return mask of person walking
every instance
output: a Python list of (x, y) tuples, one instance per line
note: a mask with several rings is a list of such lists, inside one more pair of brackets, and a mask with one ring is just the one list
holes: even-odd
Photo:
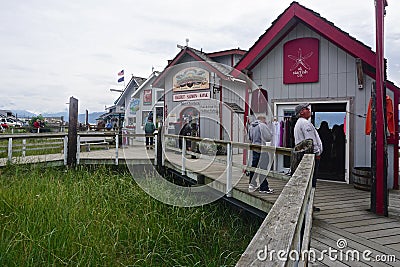
[(149, 118), (146, 123), (144, 128), (145, 132), (146, 146), (147, 151), (149, 149), (153, 149), (153, 146), (154, 138), (153, 134), (155, 130), (156, 129), (154, 124), (152, 120), (152, 118)]
[[(273, 138), (273, 133), (272, 124), (267, 124), (265, 115), (258, 115), (257, 120), (252, 123), (249, 130), (249, 139), (253, 144), (265, 146), (267, 142), (271, 142)], [(252, 167), (254, 167), (266, 170), (268, 169), (269, 161), (269, 156), (268, 152), (256, 151), (252, 150)], [(273, 194), (273, 189), (269, 188), (267, 176), (262, 174), (258, 174), (260, 182), (261, 183), (259, 193)], [(249, 192), (253, 192), (257, 190), (257, 180), (254, 172), (252, 171), (249, 176)]]
[[(312, 139), (313, 143), (313, 152), (315, 155), (315, 162), (313, 175), (312, 180), (312, 187), (316, 187), (319, 166), (322, 152), (323, 152), (323, 147), (322, 142), (319, 136), (318, 132), (314, 126), (309, 120), (311, 116), (311, 112), (309, 108), (309, 103), (300, 104), (295, 107), (295, 112), (298, 119), (294, 128), (294, 133), (295, 145), (297, 145), (303, 141), (307, 139)], [(320, 211), (320, 209), (314, 206), (314, 211)]]

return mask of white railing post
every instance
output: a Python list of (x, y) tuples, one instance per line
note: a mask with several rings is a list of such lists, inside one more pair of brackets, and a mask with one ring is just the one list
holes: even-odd
[(154, 139), (153, 143), (155, 144), (154, 157), (154, 163), (155, 164), (152, 164), (156, 166), (157, 164), (157, 160), (158, 144), (158, 134), (156, 134), (158, 133), (154, 134)]
[(165, 143), (164, 144), (163, 146), (162, 144), (161, 151), (161, 166), (164, 166), (165, 164), (165, 157), (164, 150), (166, 147), (165, 141), (164, 137), (165, 139), (163, 132), (161, 132), (161, 144)]
[(23, 139), (22, 142), (22, 157), (25, 157), (26, 155), (26, 139)]
[(80, 135), (77, 135), (77, 145), (76, 160), (76, 164), (79, 165), (80, 163)]
[(182, 139), (182, 161), (181, 174), (184, 175), (185, 175), (186, 171), (186, 156), (185, 158), (186, 152), (186, 139), (184, 136)]
[(232, 153), (232, 144), (229, 142), (227, 145), (227, 162), (226, 181), (226, 195), (227, 197), (231, 197), (232, 195)]
[(9, 138), (8, 145), (8, 160), (11, 164), (12, 158), (12, 138)]
[(64, 157), (64, 165), (67, 165), (67, 157), (68, 141), (68, 136), (65, 136), (64, 139), (64, 147), (63, 151)]
[(118, 163), (118, 152), (119, 140), (119, 136), (117, 133), (115, 137), (116, 138), (115, 140), (116, 146), (116, 150), (115, 154), (116, 156), (115, 161), (115, 165), (118, 165), (119, 161)]

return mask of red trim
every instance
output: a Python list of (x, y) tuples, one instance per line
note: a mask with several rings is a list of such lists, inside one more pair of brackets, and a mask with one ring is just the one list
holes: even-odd
[(249, 70), (251, 70), (259, 64), (274, 48), (285, 38), (287, 34), (295, 28), (298, 24), (299, 23), (296, 23), (286, 31), (275, 43), (256, 60), (249, 68)]
[(217, 57), (229, 55), (242, 55), (246, 54), (246, 52), (245, 50), (235, 49), (229, 49), (231, 50), (219, 51), (210, 53), (206, 53), (207, 56), (212, 58), (213, 57)]
[(252, 62), (273, 39), (278, 35), (294, 16), (294, 4), (292, 4), (268, 30), (265, 34), (261, 36), (259, 40), (255, 44), (248, 52), (240, 61), (236, 67), (240, 71), (247, 68)]
[[(236, 67), (240, 71), (247, 68), (251, 65), (252, 69), (255, 66), (254, 61), (260, 61), (259, 57), (265, 47), (271, 43), (291, 20), (298, 19), (325, 38), (355, 57), (361, 58), (365, 62), (375, 68), (376, 63), (375, 54), (372, 50), (331, 24), (326, 20), (318, 16), (310, 10), (307, 9), (295, 2), (293, 2), (288, 9), (284, 11), (267, 31), (260, 38), (244, 57), (241, 60)], [(261, 57), (265, 57), (265, 52)]]
[(211, 70), (215, 72), (220, 77), (224, 79), (226, 79), (226, 75), (225, 75), (211, 65), (209, 64), (200, 57), (194, 53), (189, 49), (186, 47), (186, 48), (181, 50), (175, 57), (174, 59), (170, 61), (166, 68), (164, 70), (156, 79), (153, 83), (153, 86), (157, 87), (158, 82), (165, 76), (167, 70), (174, 65), (186, 54), (188, 54)]

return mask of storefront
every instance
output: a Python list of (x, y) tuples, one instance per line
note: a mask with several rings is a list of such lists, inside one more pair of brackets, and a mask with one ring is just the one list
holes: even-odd
[[(371, 137), (365, 133), (367, 111), (375, 76), (375, 53), (368, 47), (338, 28), (315, 12), (302, 6), (294, 1), (250, 49), (236, 66), (238, 70), (249, 74), (256, 84), (260, 85), (267, 90), (270, 102), (274, 111), (275, 121), (281, 124), (285, 135), (281, 145), (289, 147), (293, 145), (289, 135), (294, 126), (294, 107), (300, 103), (311, 103), (312, 121), (319, 131), (329, 130), (322, 134), (326, 144), (324, 148), (326, 152), (324, 160), (321, 164), (321, 178), (331, 180), (352, 182), (351, 171), (354, 166), (371, 166)], [(388, 139), (388, 189), (398, 186), (398, 123)], [(387, 81), (387, 95), (393, 102), (391, 111), (395, 121), (398, 121), (398, 87)], [(282, 157), (278, 157), (275, 166), (276, 170), (281, 171), (288, 167), (287, 160)]]
[(238, 78), (233, 78), (230, 74), (233, 68), (218, 62), (229, 62), (234, 65), (245, 52), (241, 50), (230, 50), (207, 54), (187, 46), (180, 49), (182, 49), (178, 54), (168, 65), (152, 85), (156, 87), (164, 88), (165, 132), (172, 134), (178, 134), (185, 123), (189, 123), (193, 130), (192, 135), (201, 137), (242, 142), (243, 138), (244, 101), (246, 81), (243, 81)]

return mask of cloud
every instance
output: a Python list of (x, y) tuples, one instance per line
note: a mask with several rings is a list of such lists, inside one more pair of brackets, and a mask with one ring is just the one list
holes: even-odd
[[(121, 0), (109, 1), (101, 0), (71, 1), (33, 0), (31, 1), (5, 1), (0, 12), (0, 87), (4, 108), (11, 107), (47, 112), (56, 112), (65, 109), (65, 104), (72, 95), (78, 98), (81, 106), (93, 111), (103, 111), (105, 106), (111, 106), (118, 95), (108, 90), (112, 87), (121, 86), (116, 82), (118, 70), (124, 69), (127, 77), (131, 74), (143, 77), (148, 77), (153, 67), (161, 71), (166, 65), (179, 51), (177, 44), (184, 45), (187, 37), (191, 46), (209, 52), (239, 47), (243, 49), (249, 49), (272, 23), (290, 4), (293, 0), (271, 1), (257, 0), (246, 2), (237, 0), (227, 1), (206, 0), (199, 2), (178, 0), (164, 1), (135, 1)], [(309, 0), (299, 0), (301, 4), (313, 10), (374, 50), (375, 40), (374, 3), (370, 1), (358, 0), (353, 1)], [(400, 1), (389, 1), (385, 20), (386, 46), (385, 57), (388, 58), (388, 75), (390, 80), (400, 85), (399, 49), (400, 45), (400, 12)]]

